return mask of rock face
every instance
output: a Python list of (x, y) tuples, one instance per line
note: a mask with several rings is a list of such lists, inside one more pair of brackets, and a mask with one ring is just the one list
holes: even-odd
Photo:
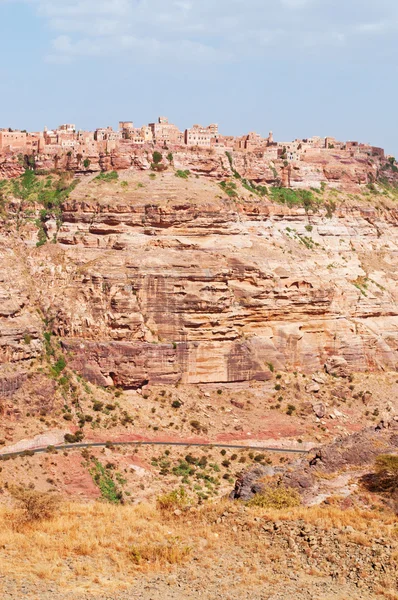
[[(346, 469), (361, 469), (372, 468), (376, 457), (382, 454), (396, 453), (398, 448), (398, 423), (392, 420), (389, 427), (384, 429), (379, 426), (375, 428), (369, 428), (355, 434), (337, 439), (332, 443), (310, 453), (310, 457), (304, 457), (288, 468), (277, 467), (274, 474), (278, 475), (281, 484), (287, 487), (297, 489), (306, 501), (311, 500), (318, 491), (320, 475), (325, 474), (342, 473)], [(271, 475), (269, 467), (259, 466), (242, 473), (237, 479), (234, 489), (231, 493), (231, 499), (250, 500), (256, 494), (264, 492), (269, 484), (265, 478)]]
[(243, 501), (249, 501), (254, 495), (263, 491), (264, 485), (262, 479), (275, 475), (275, 468), (259, 465), (254, 468), (241, 474), (236, 481), (234, 489), (230, 496), (231, 499), (239, 499)]
[(218, 183), (202, 178), (179, 179), (170, 171), (151, 179), (147, 173), (131, 171), (120, 176), (127, 184), (83, 180), (62, 207), (62, 223), (58, 232), (55, 220), (44, 223), (49, 240), (57, 232), (58, 244), (48, 244), (36, 249), (37, 229), (28, 216), (15, 231), (15, 220), (21, 217), (21, 204), (10, 205), (10, 219), (4, 219), (0, 235), (1, 270), (0, 275), (0, 362), (18, 364), (43, 350), (44, 318), (62, 341), (70, 366), (90, 380), (103, 386), (141, 387), (147, 383), (198, 383), (264, 380), (270, 377), (270, 368), (312, 372), (325, 370), (340, 377), (359, 370), (397, 369), (398, 360), (397, 211), (351, 203), (329, 215), (323, 210), (307, 214), (304, 209), (276, 205), (241, 188), (238, 200), (227, 196)]

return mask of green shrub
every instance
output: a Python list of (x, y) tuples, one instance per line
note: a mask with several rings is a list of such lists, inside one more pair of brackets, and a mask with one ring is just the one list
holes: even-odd
[(84, 168), (88, 169), (90, 167), (91, 163), (91, 162), (87, 157), (83, 162), (83, 164)]
[(273, 187), (275, 188), (270, 188), (269, 192), (272, 200), (276, 202), (281, 204), (285, 204), (290, 207), (299, 206), (303, 206), (307, 210), (311, 208), (316, 205), (316, 201), (314, 197), (312, 192), (308, 190), (294, 190), (289, 188)]
[(78, 430), (75, 434), (65, 434), (64, 439), (65, 443), (70, 444), (78, 443), (82, 441), (84, 437), (84, 433), (82, 430)]
[(100, 181), (111, 182), (115, 181), (119, 179), (119, 174), (115, 171), (112, 171), (108, 172), (103, 172), (94, 179), (94, 181)]
[(58, 377), (62, 371), (66, 368), (66, 362), (64, 357), (62, 355), (51, 368), (51, 370), (54, 376)]
[(156, 150), (153, 154), (153, 162), (156, 166), (157, 165), (161, 162), (163, 158), (161, 153), (157, 151)]
[(294, 405), (290, 404), (289, 403), (287, 409), (286, 413), (287, 415), (292, 416), (295, 411), (296, 411), (296, 407)]
[(102, 498), (113, 504), (117, 504), (121, 502), (123, 496), (122, 492), (117, 486), (113, 479), (113, 475), (109, 471), (111, 470), (104, 467), (95, 457), (92, 460), (93, 467), (89, 470), (94, 482), (100, 490)]
[(189, 177), (190, 173), (190, 171), (188, 170), (178, 170), (175, 172), (175, 176), (181, 178), (186, 179)]
[(236, 183), (228, 181), (222, 181), (221, 183), (220, 181), (220, 185), (224, 191), (229, 197), (233, 198), (238, 196)]

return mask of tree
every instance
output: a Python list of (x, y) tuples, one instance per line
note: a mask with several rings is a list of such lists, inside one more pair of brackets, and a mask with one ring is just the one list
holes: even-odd
[(88, 169), (90, 167), (91, 161), (87, 158), (86, 158), (83, 163), (84, 168)]
[(153, 154), (153, 161), (155, 165), (159, 164), (162, 160), (162, 158), (163, 158), (161, 153), (157, 151), (156, 150)]

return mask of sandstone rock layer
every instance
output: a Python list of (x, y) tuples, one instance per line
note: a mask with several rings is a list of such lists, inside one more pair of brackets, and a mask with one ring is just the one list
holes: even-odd
[[(61, 340), (70, 366), (98, 385), (137, 388), (149, 383), (174, 383), (233, 382), (268, 379), (271, 369), (321, 371), (330, 357), (343, 357), (346, 371), (395, 369), (398, 363), (397, 210), (352, 202), (331, 214), (322, 209), (313, 213), (278, 205), (242, 190), (238, 198), (228, 198), (217, 182), (191, 176), (187, 181), (167, 172), (153, 178), (133, 170), (120, 175), (127, 185), (83, 180), (65, 203), (57, 243), (36, 248), (36, 229), (26, 221), (19, 231), (3, 226), (0, 244), (3, 269), (0, 275), (0, 361), (21, 363), (42, 350), (44, 318)], [(48, 237), (57, 230), (55, 222), (45, 223)]]

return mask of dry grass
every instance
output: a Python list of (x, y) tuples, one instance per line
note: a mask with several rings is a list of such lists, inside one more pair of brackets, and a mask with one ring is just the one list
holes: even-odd
[[(194, 549), (195, 539), (190, 536), (182, 520), (175, 519), (170, 522), (162, 517), (156, 509), (148, 505), (132, 506), (118, 506), (97, 503), (89, 505), (64, 504), (52, 519), (26, 523), (21, 527), (19, 510), (0, 509), (0, 546), (5, 548), (2, 558), (2, 574), (20, 577), (46, 579), (66, 585), (72, 574), (88, 583), (103, 575), (111, 578), (116, 586), (128, 580), (133, 581), (137, 572), (166, 569), (187, 559)], [(196, 536), (207, 539), (209, 533), (206, 526), (192, 532)]]
[(301, 505), (301, 499), (299, 493), (294, 489), (283, 486), (275, 486), (267, 488), (262, 494), (256, 494), (248, 504), (251, 507), (259, 507), (268, 508), (283, 509), (295, 507)]
[(381, 513), (377, 511), (354, 509), (342, 510), (334, 506), (326, 506), (320, 505), (308, 508), (306, 507), (298, 507), (286, 510), (264, 509), (256, 508), (257, 514), (262, 516), (267, 520), (273, 521), (277, 520), (284, 521), (289, 521), (300, 520), (326, 530), (333, 528), (342, 528), (347, 526), (351, 526), (357, 531), (365, 531), (375, 534), (378, 538), (382, 535), (395, 535), (396, 528), (398, 521), (396, 516), (391, 512)]
[[(260, 554), (265, 564), (281, 558), (273, 555), (265, 540), (259, 538), (258, 529), (264, 521), (294, 521), (299, 519), (327, 530), (351, 525), (358, 534), (352, 534), (352, 542), (366, 544), (361, 532), (395, 537), (397, 518), (392, 514), (353, 510), (342, 511), (335, 507), (297, 507), (281, 510), (256, 507), (238, 509), (226, 500), (185, 512), (179, 517), (150, 505), (124, 506), (99, 503), (87, 504), (64, 503), (52, 519), (25, 523), (23, 527), (14, 525), (18, 520), (18, 511), (0, 507), (0, 545), (2, 549), (2, 575), (34, 580), (40, 579), (55, 582), (61, 586), (93, 590), (98, 585), (120, 588), (134, 581), (141, 572), (167, 571), (195, 557), (196, 566), (205, 569), (206, 560), (238, 546), (254, 558)], [(243, 536), (239, 528), (233, 531), (232, 525), (240, 520), (248, 529)], [(226, 522), (219, 522), (221, 516), (232, 509), (240, 511), (237, 516), (230, 514)]]
[(53, 494), (47, 493), (42, 493), (35, 490), (27, 489), (21, 487), (13, 486), (8, 489), (17, 504), (19, 511), (14, 514), (14, 522), (18, 521), (19, 526), (29, 522), (39, 521), (52, 518), (55, 514), (60, 502), (59, 497)]

